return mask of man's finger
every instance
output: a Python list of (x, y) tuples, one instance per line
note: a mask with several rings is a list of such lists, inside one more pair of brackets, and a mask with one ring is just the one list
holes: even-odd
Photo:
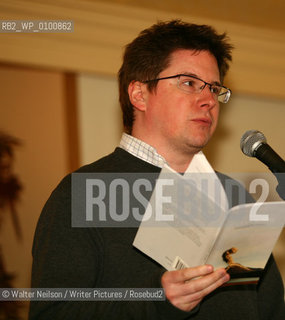
[(173, 271), (167, 271), (163, 276), (162, 282), (164, 279), (165, 281), (174, 283), (185, 282), (198, 277), (204, 276), (213, 272), (213, 266), (209, 265), (202, 265), (204, 266), (200, 266), (191, 268), (187, 268), (179, 270)]

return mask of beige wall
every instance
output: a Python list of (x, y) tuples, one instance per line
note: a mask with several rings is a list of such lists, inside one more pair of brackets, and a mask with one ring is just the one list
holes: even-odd
[(122, 127), (122, 118), (118, 100), (118, 86), (115, 77), (105, 77), (94, 74), (79, 74), (77, 78), (78, 98), (79, 143), (80, 147), (80, 154), (81, 164), (86, 164), (98, 159), (111, 152), (118, 145), (123, 128)]
[[(232, 10), (235, 16), (244, 15), (244, 9), (248, 17), (256, 11), (248, 12), (238, 2), (239, 12), (236, 8), (237, 4), (230, 1), (225, 6), (224, 1), (220, 1), (224, 9), (220, 11), (221, 19), (216, 15), (209, 17), (212, 8), (203, 1), (195, 1), (196, 10), (200, 5), (200, 10), (191, 11), (192, 1), (187, 10), (181, 12), (156, 10), (149, 5), (148, 9), (124, 5), (124, 1), (114, 0), (118, 3), (108, 3), (108, 1), (100, 1), (59, 0), (55, 1), (35, 0), (29, 0), (29, 6), (26, 1), (14, 0), (1, 0), (0, 5), (1, 15), (7, 19), (43, 20), (54, 19), (73, 20), (75, 32), (69, 33), (24, 33), (10, 34), (0, 33), (0, 61), (23, 63), (36, 66), (53, 68), (78, 72), (89, 72), (114, 76), (120, 67), (123, 47), (137, 35), (142, 29), (147, 27), (159, 20), (168, 20), (176, 18), (200, 24), (209, 24), (213, 26), (220, 32), (227, 32), (235, 48), (233, 56), (234, 62), (231, 71), (231, 76), (228, 82), (236, 92), (280, 97), (285, 98), (285, 92), (283, 87), (285, 68), (285, 37), (284, 30), (272, 29), (267, 26), (271, 10), (267, 11), (265, 17), (265, 23), (260, 27), (244, 23), (238, 23), (230, 20), (227, 13)], [(167, 0), (168, 4), (172, 1), (174, 7), (178, 6), (176, 0)], [(204, 16), (206, 8), (208, 13)]]
[(255, 159), (245, 156), (240, 150), (240, 137), (248, 130), (254, 129), (263, 132), (269, 143), (281, 156), (285, 157), (284, 129), (285, 111), (285, 99), (268, 98), (251, 95), (245, 95), (239, 94), (234, 91), (231, 99), (229, 103), (225, 105), (221, 104), (220, 109), (220, 121), (218, 129), (215, 133), (211, 143), (206, 150), (211, 160), (215, 165), (216, 169), (228, 172), (262, 172), (267, 171), (267, 167)]
[(32, 258), (31, 251), (34, 231), (41, 209), (52, 190), (67, 171), (67, 152), (65, 122), (63, 75), (58, 72), (35, 70), (27, 68), (10, 67), (0, 66), (0, 130), (20, 139), (23, 144), (15, 149), (14, 173), (20, 178), (23, 187), (17, 207), (19, 220), (23, 233), (23, 242), (17, 241), (14, 230), (12, 226), (10, 212), (6, 210), (3, 213), (5, 218), (2, 226), (0, 235), (3, 248), (4, 260), (7, 271), (16, 275), (13, 286), (26, 288), (30, 287), (30, 277)]

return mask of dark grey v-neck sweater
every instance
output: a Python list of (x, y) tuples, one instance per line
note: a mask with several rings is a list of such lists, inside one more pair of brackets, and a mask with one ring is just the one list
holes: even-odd
[[(161, 275), (165, 270), (152, 260), (134, 248), (132, 244), (138, 228), (71, 228), (71, 176), (67, 175), (61, 182), (51, 195), (43, 209), (36, 230), (33, 249), (32, 287), (37, 288), (159, 288)], [(285, 320), (285, 310), (283, 296), (283, 287), (280, 275), (273, 258), (271, 257), (259, 285), (242, 285), (219, 288), (204, 299), (200, 305), (191, 312), (184, 312), (174, 307), (167, 300), (162, 302), (146, 301), (104, 301), (96, 302), (92, 301), (76, 302), (69, 301), (59, 302), (50, 301), (44, 302), (31, 301), (30, 319), (92, 319), (109, 320), (116, 319), (120, 320), (129, 319), (155, 319), (236, 320)], [(86, 173), (102, 172), (111, 173), (148, 173), (159, 174), (160, 169), (133, 156), (121, 148), (117, 148), (113, 153), (89, 165), (80, 168), (77, 172)], [(224, 182), (225, 176), (219, 174), (220, 180)], [(238, 204), (232, 198), (232, 205)]]

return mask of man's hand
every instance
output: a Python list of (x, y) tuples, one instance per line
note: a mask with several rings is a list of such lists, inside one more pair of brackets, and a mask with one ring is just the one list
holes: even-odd
[(213, 267), (210, 264), (201, 266), (174, 271), (168, 271), (164, 273), (161, 279), (162, 287), (164, 288), (166, 297), (174, 306), (184, 311), (190, 311), (199, 304), (204, 297), (229, 280), (229, 276), (223, 268), (214, 271)]

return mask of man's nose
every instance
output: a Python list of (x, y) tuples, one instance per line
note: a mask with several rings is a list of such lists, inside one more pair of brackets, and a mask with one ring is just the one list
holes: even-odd
[(200, 98), (203, 99), (203, 104), (200, 105), (202, 106), (206, 106), (209, 108), (213, 108), (217, 103), (218, 105), (218, 98), (216, 94), (212, 92), (212, 88), (210, 84), (205, 84), (200, 93)]

